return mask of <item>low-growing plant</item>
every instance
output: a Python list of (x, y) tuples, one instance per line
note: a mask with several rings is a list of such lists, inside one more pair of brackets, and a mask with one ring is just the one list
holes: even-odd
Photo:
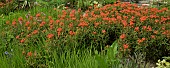
[(155, 68), (169, 68), (170, 66), (170, 62), (166, 62), (168, 61), (165, 59), (161, 60), (163, 61), (159, 60), (158, 59), (158, 63), (156, 63), (157, 67)]
[[(159, 9), (155, 8), (151, 8), (144, 6), (138, 7), (138, 4), (122, 3), (117, 2), (113, 4), (109, 4), (102, 7), (96, 7), (91, 10), (87, 10), (84, 12), (80, 9), (75, 10), (73, 9), (57, 10), (59, 9), (47, 10), (50, 12), (38, 12), (34, 14), (29, 14), (25, 17), (23, 16), (11, 18), (2, 24), (3, 30), (0, 32), (1, 40), (0, 44), (3, 44), (3, 51), (8, 48), (10, 44), (15, 45), (19, 45), (24, 53), (24, 57), (33, 56), (34, 52), (38, 53), (38, 57), (36, 60), (31, 58), (29, 59), (27, 64), (32, 65), (30, 64), (35, 64), (36, 67), (38, 63), (47, 64), (41, 60), (47, 60), (52, 59), (53, 53), (55, 50), (60, 54), (64, 54), (65, 50), (72, 51), (68, 53), (76, 53), (80, 50), (85, 51), (83, 50), (90, 49), (92, 55), (96, 52), (102, 52), (106, 46), (111, 46), (116, 39), (119, 46), (113, 49), (117, 49), (122, 53), (121, 57), (126, 57), (130, 55), (134, 56), (134, 52), (140, 53), (145, 56), (147, 60), (156, 60), (163, 56), (168, 56), (170, 51), (169, 49), (170, 31), (169, 25), (170, 20), (169, 13), (170, 11), (166, 8)], [(96, 60), (101, 60), (102, 62), (106, 62), (106, 67), (108, 64), (112, 64), (112, 60), (119, 64), (118, 60), (108, 59), (99, 56)], [(65, 63), (69, 65), (68, 66), (73, 64)], [(50, 60), (49, 63), (53, 65)], [(71, 60), (68, 62), (72, 62)]]

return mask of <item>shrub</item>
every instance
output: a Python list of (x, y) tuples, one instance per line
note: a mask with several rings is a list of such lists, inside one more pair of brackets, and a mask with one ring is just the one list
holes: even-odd
[(5, 4), (6, 5), (0, 8), (0, 10), (1, 8), (0, 13), (3, 14), (7, 15), (11, 12), (23, 10), (27, 10), (36, 6), (35, 5), (34, 2), (35, 4), (35, 0), (12, 0), (11, 2), (11, 0)]
[(170, 63), (168, 62), (164, 59), (162, 61), (160, 60), (159, 59), (157, 64), (156, 62), (157, 67), (155, 68), (169, 68), (170, 67)]

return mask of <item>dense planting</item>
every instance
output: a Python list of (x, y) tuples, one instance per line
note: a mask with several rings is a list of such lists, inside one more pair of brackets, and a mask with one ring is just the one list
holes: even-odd
[(109, 47), (114, 41), (118, 41), (119, 46), (119, 50), (124, 56), (133, 55), (134, 52), (140, 52), (145, 55), (148, 59), (152, 60), (156, 60), (164, 56), (170, 55), (170, 17), (170, 11), (166, 8), (159, 9), (155, 8), (151, 8), (144, 6), (139, 7), (135, 4), (123, 3), (116, 3), (114, 4), (109, 4), (100, 8), (96, 7), (88, 7), (93, 10), (88, 10), (84, 12), (80, 9), (76, 10), (72, 9), (60, 10), (54, 8), (55, 12), (51, 12), (58, 16), (48, 16), (42, 12), (37, 13), (36, 15), (32, 15), (28, 14), (26, 17), (20, 17), (12, 20), (8, 20), (4, 23), (4, 27), (0, 34), (1, 38), (1, 45), (6, 48), (2, 48), (1, 52), (8, 51), (13, 47), (15, 47), (15, 45), (19, 45), (21, 53), (25, 56), (28, 61), (28, 64), (34, 62), (33, 60), (40, 60), (36, 62), (43, 65), (43, 60), (50, 60), (52, 57), (52, 53), (57, 51), (59, 55), (65, 50), (71, 51), (76, 50), (76, 51), (83, 50), (89, 48), (96, 49), (101, 52), (105, 47)]

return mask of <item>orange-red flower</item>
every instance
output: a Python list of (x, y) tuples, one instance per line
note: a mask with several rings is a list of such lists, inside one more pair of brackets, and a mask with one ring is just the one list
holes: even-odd
[(167, 11), (169, 9), (165, 7), (160, 10), (162, 11)]
[(28, 20), (25, 24), (26, 27), (29, 26), (30, 22)]
[(60, 26), (64, 26), (64, 23), (62, 22), (60, 22)]
[(119, 20), (122, 20), (122, 17), (120, 16), (115, 17)]
[(127, 25), (128, 25), (126, 21), (127, 20), (122, 20), (122, 23), (125, 28)]
[(147, 29), (148, 31), (152, 31), (152, 27), (150, 26), (148, 26)]
[(12, 25), (15, 26), (16, 25), (16, 21), (14, 20), (13, 19)]
[(135, 31), (139, 31), (139, 27), (135, 27)]
[(123, 48), (126, 49), (130, 46), (127, 44), (123, 44)]
[(34, 33), (34, 35), (38, 33), (38, 30), (34, 30), (32, 33), (33, 35)]
[(21, 38), (20, 43), (24, 43), (25, 42), (25, 38), (23, 39), (22, 40)]
[(165, 35), (168, 33), (165, 31), (163, 32), (161, 33)]
[(43, 21), (43, 22), (40, 23), (40, 27), (44, 26), (44, 25), (47, 23)]
[(75, 35), (76, 33), (72, 31), (69, 31), (70, 36), (71, 35)]
[(58, 38), (60, 36), (61, 32), (57, 32)]
[(138, 44), (139, 44), (143, 42), (143, 40), (139, 39), (137, 40)]
[(95, 21), (94, 26), (96, 27), (101, 23), (96, 23)]
[(50, 25), (50, 30), (52, 30), (53, 29), (53, 25)]
[(165, 27), (162, 27), (162, 30), (165, 30)]
[(32, 52), (28, 52), (27, 55), (27, 56), (31, 57), (32, 56)]
[(54, 34), (49, 34), (48, 33), (47, 38), (52, 39), (50, 38), (54, 37)]
[(98, 33), (94, 31), (93, 33), (94, 35)]
[(134, 24), (134, 22), (132, 21), (130, 21), (130, 26), (133, 26)]
[(50, 25), (52, 25), (54, 21), (54, 20), (51, 19), (50, 21)]
[(19, 16), (18, 21), (23, 21), (23, 19), (24, 18), (20, 17)]
[(145, 39), (147, 38), (142, 38), (143, 41), (147, 40)]
[(57, 32), (61, 32), (62, 30), (62, 28), (59, 28), (58, 27)]
[(56, 20), (56, 23), (57, 25), (60, 21), (61, 20)]
[(38, 13), (37, 12), (36, 17), (40, 17), (41, 15), (42, 14)]
[(151, 35), (151, 38), (155, 39), (155, 35)]
[(43, 24), (38, 25), (41, 27), (45, 25)]
[(153, 32), (156, 34), (158, 34), (158, 31), (156, 30)]
[(145, 30), (147, 27), (148, 26), (145, 26), (141, 27)]
[(81, 22), (77, 25), (83, 27), (88, 26), (88, 23), (84, 22)]
[(68, 27), (71, 28), (73, 27), (73, 23), (70, 23)]
[(21, 37), (18, 35), (17, 34), (16, 39), (19, 39)]
[(142, 16), (140, 19), (141, 22), (145, 21), (147, 18), (147, 16)]
[(33, 16), (30, 16), (30, 20), (33, 20)]
[(31, 34), (28, 34), (27, 37), (31, 37)]
[(126, 38), (126, 34), (122, 34), (120, 37), (121, 39), (125, 39)]
[(106, 31), (107, 30), (102, 30), (102, 34), (103, 32), (105, 35)]

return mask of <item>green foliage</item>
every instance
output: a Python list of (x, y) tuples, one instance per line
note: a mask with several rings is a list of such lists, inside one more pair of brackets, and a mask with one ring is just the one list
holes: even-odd
[(112, 4), (116, 2), (116, 0), (103, 0), (104, 2), (104, 4)]
[(157, 67), (155, 68), (169, 68), (170, 66), (170, 62), (167, 61), (167, 59), (163, 59), (162, 61), (160, 60), (158, 60), (157, 64), (156, 62)]
[[(107, 67), (119, 68), (130, 67), (128, 68), (136, 67), (136, 68), (140, 67), (144, 59), (156, 60), (162, 56), (169, 55), (170, 48), (168, 45), (170, 44), (169, 39), (169, 10), (165, 8), (160, 9), (154, 8), (137, 7), (137, 5), (133, 4), (124, 3), (120, 4), (109, 4), (105, 6), (101, 7), (96, 7), (92, 10), (83, 12), (82, 10), (78, 9), (79, 10), (70, 9), (62, 10), (47, 6), (42, 8), (43, 7), (35, 7), (29, 12), (24, 11), (22, 12), (16, 12), (12, 13), (8, 16), (1, 16), (0, 21), (3, 22), (0, 26), (1, 27), (0, 34), (1, 39), (0, 42), (0, 51), (2, 54), (1, 58), (4, 63), (0, 62), (3, 68), (6, 66), (5, 64), (9, 62), (6, 58), (7, 57), (4, 53), (8, 52), (16, 57), (11, 61), (22, 63), (21, 67), (63, 67), (80, 67), (78, 68), (84, 67), (91, 68), (100, 67), (104, 67), (109, 68)], [(12, 63), (15, 67), (19, 66), (15, 63)], [(9, 51), (12, 49), (17, 49), (13, 52)], [(127, 58), (129, 55), (133, 57)], [(137, 56), (136, 53), (140, 53)], [(128, 63), (122, 63), (126, 61)], [(16, 60), (20, 58), (23, 59)]]
[(37, 3), (41, 6), (42, 6), (55, 7), (60, 5), (64, 3), (64, 1), (62, 0), (36, 0)]
[(34, 7), (35, 3), (34, 5), (35, 0), (17, 0), (13, 2), (13, 6), (15, 6), (14, 10), (15, 9), (28, 9)]
[(3, 14), (7, 15), (12, 12), (16, 11), (27, 10), (31, 8), (35, 7), (35, 0), (16, 0), (12, 1), (8, 3), (7, 2), (5, 6), (0, 8), (0, 13)]
[(14, 7), (13, 3), (7, 3), (4, 7), (0, 7), (0, 14), (5, 14), (5, 15), (10, 13), (10, 12), (14, 10), (15, 7)]

